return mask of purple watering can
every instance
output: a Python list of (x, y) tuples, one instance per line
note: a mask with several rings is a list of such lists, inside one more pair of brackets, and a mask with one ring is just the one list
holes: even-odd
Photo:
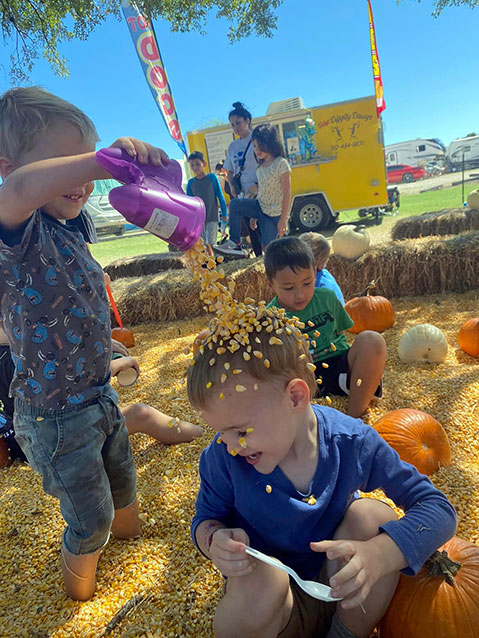
[(199, 238), (203, 229), (205, 220), (205, 204), (200, 198), (187, 196), (181, 188), (182, 172), (180, 164), (172, 159), (168, 165), (141, 164), (122, 148), (103, 148), (95, 154), (97, 162), (116, 179), (125, 184), (111, 190), (109, 194), (109, 200), (112, 206), (130, 222), (169, 242), (182, 252), (193, 247)]

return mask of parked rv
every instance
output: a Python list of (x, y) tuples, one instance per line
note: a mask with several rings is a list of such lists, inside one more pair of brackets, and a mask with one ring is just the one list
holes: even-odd
[[(371, 96), (354, 100), (307, 108), (299, 97), (272, 104), (265, 116), (253, 119), (251, 127), (268, 122), (278, 127), (292, 171), (291, 179), (292, 201), (291, 226), (304, 231), (316, 231), (327, 226), (343, 210), (387, 205), (388, 201), (383, 139), (381, 122), (377, 115), (375, 96)], [(188, 132), (188, 140), (190, 151), (200, 150), (208, 161), (208, 170), (213, 171), (217, 162), (225, 159), (226, 151), (234, 137), (230, 124)]]
[(427, 139), (417, 139), (385, 146), (386, 160), (386, 167), (401, 164), (406, 164), (414, 166), (425, 166), (428, 161), (435, 161), (439, 164), (445, 166), (446, 162), (446, 148), (440, 139), (433, 138)]
[(448, 170), (453, 172), (463, 169), (463, 156), (464, 158), (464, 169), (470, 169), (479, 167), (479, 136), (473, 136), (475, 137), (462, 138), (453, 140), (448, 147), (447, 156), (447, 164)]

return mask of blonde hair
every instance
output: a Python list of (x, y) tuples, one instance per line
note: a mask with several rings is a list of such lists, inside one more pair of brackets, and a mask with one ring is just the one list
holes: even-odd
[(39, 134), (43, 133), (54, 123), (59, 120), (65, 121), (75, 126), (79, 131), (83, 140), (91, 140), (95, 142), (100, 138), (92, 121), (77, 107), (65, 100), (37, 86), (16, 88), (6, 91), (0, 98), (0, 155), (15, 163), (19, 161), (21, 157), (35, 146)]
[(321, 234), (313, 232), (308, 232), (300, 235), (299, 239), (306, 243), (311, 248), (317, 265), (319, 264), (324, 268), (331, 253), (331, 247), (329, 241)]
[[(213, 321), (208, 334), (201, 343), (188, 369), (187, 376), (187, 385), (188, 397), (192, 405), (199, 408), (205, 408), (213, 397), (219, 397), (227, 385), (233, 382), (238, 391), (245, 387), (241, 380), (243, 375), (249, 375), (254, 379), (284, 386), (293, 378), (302, 378), (308, 385), (312, 398), (316, 395), (317, 386), (307, 338), (300, 330), (271, 312), (272, 323), (277, 326), (275, 332), (268, 332), (264, 329), (252, 333), (249, 340), (251, 344), (246, 343), (240, 344), (235, 338), (235, 333), (225, 338), (221, 338)], [(264, 318), (257, 307), (254, 314), (260, 319)]]

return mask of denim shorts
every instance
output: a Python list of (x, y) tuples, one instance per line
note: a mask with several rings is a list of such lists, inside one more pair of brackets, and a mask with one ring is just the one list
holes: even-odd
[(218, 240), (218, 221), (210, 221), (205, 223), (202, 233), (201, 232), (201, 237), (206, 244), (211, 245), (217, 244)]
[(16, 438), (33, 468), (41, 474), (45, 492), (59, 499), (62, 514), (67, 524), (63, 537), (66, 548), (72, 554), (92, 553), (106, 544), (115, 510), (130, 505), (136, 498), (136, 473), (128, 435), (123, 416), (117, 406), (118, 395), (108, 384), (102, 390), (100, 395), (79, 406), (74, 406), (57, 411), (46, 410), (32, 406), (17, 398), (15, 404), (14, 423)]

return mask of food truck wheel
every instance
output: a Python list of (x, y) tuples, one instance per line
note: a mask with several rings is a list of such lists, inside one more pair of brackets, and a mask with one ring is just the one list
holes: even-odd
[(322, 197), (305, 197), (296, 202), (293, 207), (292, 220), (294, 226), (303, 231), (317, 231), (326, 227), (331, 220), (330, 212)]

